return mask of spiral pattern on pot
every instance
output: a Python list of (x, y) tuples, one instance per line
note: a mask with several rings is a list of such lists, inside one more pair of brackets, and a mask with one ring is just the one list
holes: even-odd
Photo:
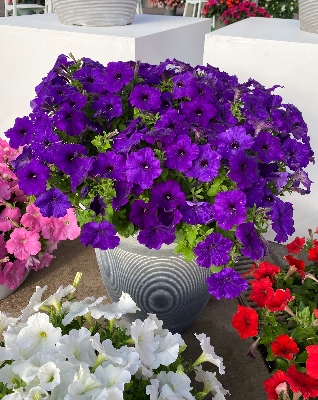
[(299, 12), (300, 28), (305, 31), (318, 34), (318, 1), (316, 0), (299, 0)]
[(135, 314), (126, 315), (125, 319), (131, 322), (137, 318), (145, 319), (148, 313), (153, 313), (164, 322), (164, 327), (174, 332), (181, 332), (190, 326), (205, 306), (210, 296), (207, 290), (206, 278), (210, 274), (208, 269), (199, 267), (195, 262), (187, 263), (182, 256), (173, 253), (172, 249), (160, 251), (150, 250), (138, 245), (132, 246), (125, 243), (125, 239), (121, 239), (120, 246), (112, 250), (103, 251), (96, 249), (96, 255), (102, 278), (108, 293), (112, 301), (118, 301), (122, 291), (130, 294), (141, 310)]
[(59, 20), (62, 24), (71, 25), (96, 26), (110, 26), (125, 25), (133, 23), (134, 17), (136, 12), (137, 0), (56, 0), (55, 5), (55, 9)]

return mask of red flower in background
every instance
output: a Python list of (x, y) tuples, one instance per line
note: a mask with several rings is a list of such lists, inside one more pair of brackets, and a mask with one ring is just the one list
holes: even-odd
[(318, 246), (313, 246), (312, 248), (308, 250), (308, 259), (309, 261), (318, 262)]
[(290, 266), (294, 266), (296, 269), (298, 274), (303, 278), (305, 274), (305, 261), (297, 259), (290, 255), (288, 255), (284, 257), (287, 261)]
[(287, 377), (286, 379), (292, 391), (295, 393), (301, 392), (304, 398), (307, 399), (311, 397), (315, 398), (318, 394), (318, 381), (313, 378), (307, 374), (299, 372), (296, 368), (295, 364), (294, 364), (288, 368), (287, 373)]
[(275, 356), (279, 356), (288, 360), (292, 360), (292, 359), (294, 355), (299, 353), (299, 349), (294, 339), (289, 336), (285, 334), (281, 334), (276, 338), (274, 342), (271, 343), (271, 348)]
[(252, 281), (250, 282), (252, 286), (252, 291), (249, 297), (250, 299), (256, 303), (259, 307), (263, 307), (271, 300), (274, 295), (274, 289), (273, 289), (271, 280), (267, 277), (263, 279), (261, 279), (258, 281)]
[(281, 385), (287, 381), (287, 377), (286, 373), (280, 370), (278, 370), (273, 374), (271, 378), (268, 379), (263, 382), (265, 390), (268, 396), (268, 400), (278, 400), (278, 396), (280, 392), (281, 391), (277, 388), (283, 386)]
[(298, 254), (302, 249), (305, 243), (305, 237), (301, 238), (300, 238), (297, 236), (292, 242), (286, 245), (286, 247), (287, 251), (291, 254)]
[(282, 311), (284, 310), (289, 301), (293, 300), (292, 299), (289, 288), (285, 290), (281, 289), (277, 289), (273, 297), (269, 301), (266, 305), (266, 306), (271, 312)]
[(308, 358), (306, 362), (306, 370), (308, 374), (312, 377), (316, 379), (318, 379), (318, 345), (311, 345), (306, 347), (306, 350), (308, 354)]
[(313, 311), (316, 318), (318, 318), (318, 309), (314, 309), (314, 311)]
[(264, 261), (260, 263), (257, 270), (252, 274), (255, 279), (262, 279), (268, 277), (271, 281), (273, 284), (274, 280), (274, 276), (278, 274), (280, 272), (280, 268), (277, 266), (265, 261)]
[(238, 311), (233, 317), (232, 322), (232, 326), (237, 330), (239, 334), (241, 339), (244, 339), (250, 337), (256, 336), (258, 333), (258, 314), (254, 309), (250, 307), (246, 307), (238, 305)]

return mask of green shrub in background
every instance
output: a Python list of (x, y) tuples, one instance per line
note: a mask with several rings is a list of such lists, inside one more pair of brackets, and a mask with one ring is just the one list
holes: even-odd
[(263, 7), (268, 11), (272, 18), (294, 19), (294, 14), (298, 14), (298, 0), (259, 0), (258, 5)]

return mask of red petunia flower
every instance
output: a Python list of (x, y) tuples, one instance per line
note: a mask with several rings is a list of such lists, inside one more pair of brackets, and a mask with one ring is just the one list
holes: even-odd
[(318, 379), (318, 345), (311, 345), (306, 347), (306, 350), (308, 354), (308, 358), (306, 362), (306, 370), (308, 374), (312, 377), (316, 379)]
[(314, 309), (314, 311), (313, 311), (316, 318), (318, 318), (318, 309)]
[(272, 298), (267, 302), (266, 306), (271, 312), (282, 311), (283, 311), (288, 303), (288, 302), (292, 300), (291, 294), (289, 289), (283, 290), (285, 289), (277, 289)]
[(298, 254), (302, 249), (305, 243), (305, 237), (301, 238), (300, 238), (297, 236), (292, 242), (286, 245), (286, 247), (287, 251), (291, 254)]
[(287, 261), (290, 266), (294, 266), (296, 269), (298, 274), (303, 278), (305, 274), (305, 261), (297, 259), (290, 255), (288, 255), (284, 257)]
[(271, 378), (268, 379), (263, 382), (265, 390), (268, 396), (268, 400), (278, 400), (278, 396), (280, 392), (280, 388), (284, 382), (285, 384), (286, 382), (287, 376), (285, 372), (278, 370), (273, 374)]
[(238, 305), (238, 312), (233, 315), (232, 326), (237, 330), (239, 334), (241, 339), (244, 339), (250, 337), (256, 336), (258, 333), (258, 314), (254, 309), (250, 307), (246, 307)]
[(261, 262), (256, 271), (252, 274), (254, 278), (258, 280), (268, 277), (271, 281), (273, 284), (274, 280), (274, 276), (280, 272), (280, 268), (277, 266), (265, 261), (264, 261), (262, 262)]
[(313, 378), (307, 374), (299, 372), (296, 368), (295, 364), (294, 364), (288, 368), (287, 373), (287, 377), (286, 379), (291, 389), (295, 393), (302, 393), (304, 399), (309, 399), (307, 398), (313, 397), (314, 398), (318, 396), (318, 381)]
[(264, 307), (271, 299), (274, 295), (274, 290), (272, 286), (272, 284), (268, 276), (265, 278), (260, 280), (250, 282), (252, 286), (252, 291), (249, 297), (252, 301), (253, 301), (260, 307)]
[(294, 355), (299, 353), (299, 349), (294, 339), (289, 336), (285, 334), (281, 334), (276, 338), (274, 342), (271, 343), (271, 348), (275, 356), (279, 356), (288, 360), (292, 360), (292, 359)]
[(310, 249), (308, 251), (308, 259), (309, 261), (318, 262), (318, 246), (316, 246), (318, 245), (314, 246)]

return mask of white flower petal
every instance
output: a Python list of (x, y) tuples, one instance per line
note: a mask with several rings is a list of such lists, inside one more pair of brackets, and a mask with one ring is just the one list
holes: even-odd
[(154, 337), (154, 331), (157, 327), (156, 323), (152, 320), (147, 318), (146, 320), (142, 321), (138, 319), (132, 323), (131, 332), (131, 336), (135, 343), (135, 348), (139, 355), (141, 362), (147, 366), (149, 366), (154, 362), (155, 356), (155, 352), (159, 345), (159, 337)]
[(159, 346), (155, 353), (155, 359), (149, 368), (155, 369), (162, 365), (167, 366), (171, 364), (177, 359), (179, 352), (179, 348), (185, 344), (180, 334), (173, 334), (170, 332), (164, 337), (159, 337)]
[(119, 319), (123, 315), (129, 313), (136, 313), (137, 310), (140, 310), (129, 294), (123, 292), (118, 302), (116, 302), (105, 304), (101, 304), (95, 307), (90, 310), (92, 317), (96, 319), (103, 317), (109, 320), (114, 319)]
[(199, 358), (200, 362), (201, 363), (205, 361), (211, 362), (212, 363), (216, 365), (219, 369), (219, 373), (221, 374), (225, 374), (225, 368), (223, 364), (223, 358), (216, 355), (213, 346), (211, 346), (210, 342), (210, 338), (208, 338), (204, 333), (199, 334), (199, 335), (195, 334), (196, 338), (200, 341), (200, 345), (202, 349), (203, 353)]
[(95, 297), (88, 297), (81, 301), (75, 302), (64, 302), (62, 308), (63, 311), (67, 311), (67, 314), (62, 321), (63, 324), (66, 325), (70, 323), (73, 319), (79, 316), (82, 316), (90, 312), (90, 309), (94, 307), (105, 299), (105, 297), (100, 297), (96, 300)]

